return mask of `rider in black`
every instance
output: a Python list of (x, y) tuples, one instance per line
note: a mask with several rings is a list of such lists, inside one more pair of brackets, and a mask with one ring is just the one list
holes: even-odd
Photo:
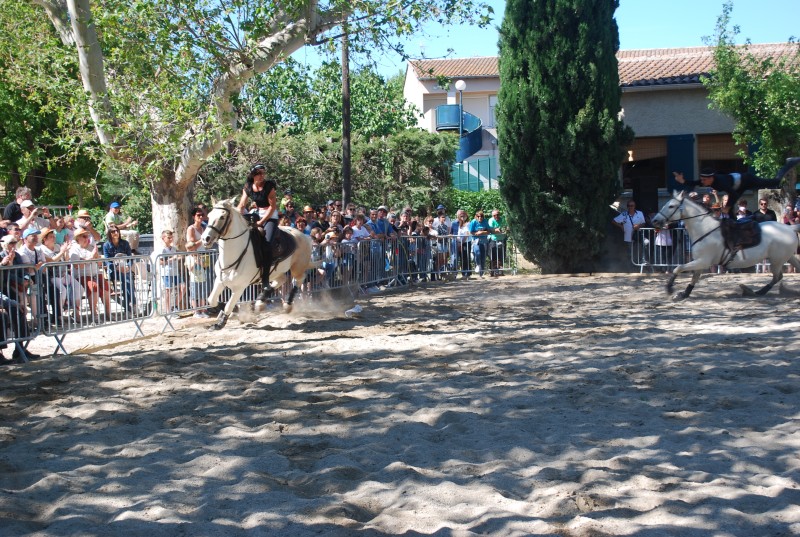
[(793, 157), (786, 160), (786, 164), (779, 171), (774, 179), (761, 178), (749, 173), (737, 173), (721, 174), (715, 173), (713, 169), (705, 168), (701, 171), (699, 180), (686, 180), (682, 172), (672, 172), (678, 183), (687, 185), (692, 189), (697, 186), (710, 187), (718, 191), (724, 191), (728, 193), (728, 208), (735, 207), (738, 200), (746, 190), (757, 189), (770, 189), (779, 188), (783, 177), (790, 169), (800, 163), (800, 157)]
[(279, 220), (279, 215), (277, 195), (277, 186), (274, 180), (266, 180), (266, 167), (260, 163), (251, 168), (244, 186), (242, 196), (237, 207), (244, 215), (247, 211), (247, 205), (248, 199), (253, 201), (256, 205), (258, 218), (257, 225), (263, 227), (266, 244), (264, 260), (266, 268), (262, 282), (263, 288), (259, 301), (265, 302), (271, 290), (269, 283), (269, 274), (272, 263), (272, 252), (271, 243), (275, 235)]

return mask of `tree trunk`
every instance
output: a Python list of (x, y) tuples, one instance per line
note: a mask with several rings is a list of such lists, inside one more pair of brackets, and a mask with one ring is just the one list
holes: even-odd
[(163, 231), (168, 229), (174, 232), (174, 245), (179, 250), (183, 250), (185, 246), (185, 235), (189, 222), (188, 214), (193, 205), (192, 194), (192, 181), (177, 183), (174, 178), (174, 173), (168, 171), (158, 180), (151, 183), (152, 217), (155, 249), (160, 249), (163, 245), (160, 238)]

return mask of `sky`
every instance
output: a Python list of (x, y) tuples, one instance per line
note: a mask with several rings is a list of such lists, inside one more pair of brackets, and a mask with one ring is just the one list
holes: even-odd
[[(620, 50), (704, 46), (703, 38), (713, 35), (718, 17), (722, 11), (723, 0), (621, 0), (615, 15), (620, 32)], [(495, 18), (491, 28), (481, 29), (474, 27), (443, 27), (432, 24), (425, 28), (425, 32), (409, 37), (405, 43), (407, 53), (413, 57), (445, 57), (448, 48), (455, 49), (450, 58), (497, 55), (497, 27), (501, 24), (506, 0), (483, 0), (494, 8)], [(800, 11), (800, 0), (734, 0), (732, 22), (741, 28), (737, 43), (749, 38), (754, 43), (786, 42), (792, 36), (800, 37), (800, 27), (797, 16)], [(376, 58), (379, 72), (386, 77), (405, 71), (406, 65), (399, 56), (386, 54)], [(318, 61), (313, 50), (306, 46), (293, 57), (312, 66)]]

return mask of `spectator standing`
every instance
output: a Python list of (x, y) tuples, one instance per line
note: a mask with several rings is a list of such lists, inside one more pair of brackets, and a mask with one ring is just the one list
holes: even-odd
[(285, 204), (284, 216), (288, 221), (290, 227), (296, 227), (296, 221), (299, 216), (295, 209), (294, 201), (290, 201)]
[(209, 284), (213, 279), (210, 272), (210, 259), (201, 240), (203, 231), (203, 211), (199, 208), (195, 208), (191, 214), (192, 224), (187, 227), (185, 239), (186, 243), (186, 250), (196, 254), (186, 257), (189, 279), (189, 290), (191, 305), (195, 310), (194, 318), (208, 318), (209, 316), (205, 308), (206, 304), (206, 298), (210, 291)]
[[(58, 266), (48, 270), (45, 276), (57, 290), (61, 300), (58, 305), (62, 313), (69, 309), (73, 309), (73, 320), (77, 325), (80, 321), (80, 305), (83, 291), (78, 281), (73, 278), (67, 266)], [(38, 249), (44, 259), (45, 263), (68, 261), (69, 257), (70, 242), (57, 244), (55, 231), (47, 228), (41, 231), (41, 237)]]
[(310, 225), (311, 230), (319, 228), (323, 235), (328, 230), (329, 226), (327, 212), (326, 208), (320, 208), (316, 213), (316, 218)]
[(356, 215), (356, 209), (354, 203), (348, 203), (345, 209), (345, 212), (343, 216), (343, 219), (346, 226), (350, 226), (354, 220)]
[(627, 211), (621, 213), (613, 219), (613, 224), (617, 227), (623, 230), (623, 240), (627, 243), (632, 243), (634, 233), (639, 229), (645, 225), (645, 219), (643, 213), (640, 211), (636, 210), (636, 205), (634, 200), (628, 200), (627, 205)]
[(183, 281), (176, 249), (174, 245), (174, 234), (172, 230), (164, 230), (161, 235), (161, 239), (164, 246), (159, 250), (154, 250), (153, 255), (154, 259), (157, 259), (160, 267), (161, 283), (163, 294), (162, 313), (167, 314), (178, 309), (183, 302), (185, 291), (185, 285)]
[(285, 189), (283, 193), (283, 197), (279, 205), (279, 210), (284, 213), (287, 212), (287, 209), (290, 204), (294, 207), (293, 195), (293, 191), (290, 189)]
[(443, 204), (439, 204), (437, 207), (436, 212), (437, 217), (443, 215), (445, 216), (445, 222), (448, 227), (452, 226), (452, 222), (451, 219), (447, 216), (446, 212), (446, 208)]
[(457, 212), (457, 219), (452, 224), (450, 234), (456, 236), (452, 243), (455, 249), (455, 263), (457, 263), (456, 270), (461, 272), (462, 280), (468, 280), (471, 276), (470, 247), (470, 222), (466, 211), (460, 208)]
[(469, 225), (469, 230), (472, 237), (472, 251), (479, 278), (483, 278), (488, 247), (488, 236), (491, 234), (492, 230), (485, 218), (484, 211), (480, 210), (475, 213), (474, 218)]
[(295, 222), (295, 227), (300, 231), (306, 235), (310, 235), (310, 228), (307, 224), (306, 218), (299, 216)]
[(120, 232), (121, 238), (127, 241), (132, 251), (137, 251), (139, 243), (139, 232), (133, 229), (139, 222), (130, 217), (125, 218), (122, 214), (122, 209), (119, 202), (115, 201), (109, 205), (109, 210), (104, 219), (105, 230), (107, 235), (110, 225), (114, 225)]
[[(39, 287), (42, 283), (37, 280), (37, 271), (45, 262), (44, 258), (37, 248), (39, 236), (42, 231), (30, 227), (25, 229), (22, 235), (22, 243), (18, 247), (17, 252), (17, 256), (24, 264), (30, 266), (26, 269), (30, 282), (30, 294), (28, 297), (33, 319), (37, 322), (39, 310), (37, 302)], [(60, 296), (51, 296), (49, 302), (56, 305), (60, 300)], [(51, 322), (55, 320), (54, 313), (50, 318)]]
[(768, 200), (762, 197), (759, 201), (759, 206), (758, 210), (753, 213), (752, 219), (757, 222), (773, 221), (777, 222), (777, 216), (775, 212), (768, 207)]
[(32, 192), (30, 188), (23, 186), (16, 188), (15, 196), (15, 200), (11, 202), (4, 208), (3, 219), (15, 222), (22, 218), (23, 214), (20, 207), (22, 202), (28, 200), (32, 200)]
[[(99, 263), (87, 262), (77, 267), (74, 274), (85, 290), (89, 304), (92, 324), (100, 322), (97, 312), (97, 298), (102, 299), (106, 319), (110, 318), (110, 292), (108, 284), (99, 269)], [(100, 253), (97, 245), (90, 242), (90, 232), (83, 227), (75, 231), (75, 240), (70, 247), (70, 261), (89, 261), (99, 259)]]
[(108, 270), (108, 274), (112, 281), (118, 283), (122, 291), (124, 306), (128, 313), (135, 315), (136, 307), (137, 304), (134, 283), (131, 270), (132, 266), (131, 260), (114, 260), (114, 258), (123, 257), (129, 257), (133, 255), (132, 249), (130, 243), (122, 238), (121, 230), (117, 228), (115, 224), (108, 225), (106, 241), (103, 244), (103, 257), (110, 259), (106, 263)]
[(491, 217), (488, 222), (493, 231), (489, 236), (489, 250), (491, 267), (490, 276), (501, 276), (503, 273), (503, 268), (505, 264), (506, 258), (507, 225), (505, 216), (497, 209), (493, 209)]
[(736, 219), (739, 220), (750, 217), (752, 216), (752, 212), (749, 211), (748, 207), (748, 203), (746, 199), (742, 199), (738, 201), (738, 209), (736, 215)]

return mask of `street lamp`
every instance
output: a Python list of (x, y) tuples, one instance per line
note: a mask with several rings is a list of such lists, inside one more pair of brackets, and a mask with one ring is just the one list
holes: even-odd
[(460, 100), (459, 98), (460, 103), (459, 114), (460, 119), (459, 128), (459, 137), (463, 136), (463, 91), (466, 87), (466, 83), (462, 80), (455, 81), (455, 88), (459, 91), (460, 95)]

